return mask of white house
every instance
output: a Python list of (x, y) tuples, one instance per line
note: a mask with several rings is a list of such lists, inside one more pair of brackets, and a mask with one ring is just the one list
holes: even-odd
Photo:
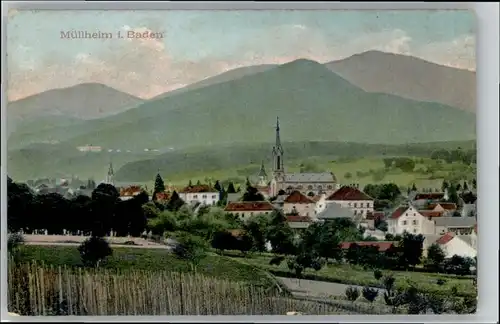
[(447, 233), (440, 238), (436, 242), (442, 249), (444, 251), (447, 258), (451, 258), (452, 256), (457, 255), (464, 257), (468, 257), (473, 258), (477, 256), (477, 249), (473, 245), (470, 235), (456, 235), (452, 233)]
[(411, 205), (406, 206), (399, 206), (388, 218), (388, 233), (395, 235), (398, 234), (403, 234), (405, 231), (414, 234), (425, 234), (423, 235), (435, 234), (435, 228), (434, 219), (442, 216), (442, 212), (435, 211), (421, 210), (420, 211), (415, 207)]
[(450, 232), (459, 235), (472, 235), (474, 226), (476, 223), (476, 219), (473, 217), (437, 217), (434, 219), (435, 227), (435, 234), (443, 235)]
[(207, 185), (195, 185), (193, 186), (189, 186), (183, 189), (178, 193), (180, 198), (187, 203), (191, 204), (200, 203), (206, 205), (214, 205), (218, 202), (220, 197), (220, 193), (215, 189)]
[(275, 210), (275, 208), (270, 202), (266, 201), (251, 202), (243, 201), (239, 201), (237, 202), (229, 202), (224, 209), (225, 213), (230, 213), (238, 216), (244, 221), (248, 220), (252, 216), (260, 214), (269, 214)]
[(339, 205), (340, 207), (349, 209), (353, 214), (357, 218), (366, 218), (366, 215), (374, 211), (374, 199), (358, 189), (358, 188), (351, 186), (344, 186), (339, 189), (329, 196), (325, 198), (322, 197), (317, 203), (316, 208), (316, 212), (319, 213), (325, 209), (327, 204), (335, 203)]

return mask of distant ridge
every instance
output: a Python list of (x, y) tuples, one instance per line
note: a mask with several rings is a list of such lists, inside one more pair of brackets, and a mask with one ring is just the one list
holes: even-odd
[(391, 94), (419, 101), (437, 102), (472, 112), (476, 112), (476, 72), (448, 67), (429, 62), (416, 57), (375, 51), (362, 52), (342, 60), (330, 62), (325, 64), (329, 69), (366, 91)]
[(99, 118), (122, 112), (143, 102), (143, 100), (131, 95), (117, 90), (105, 85), (97, 83), (84, 83), (70, 87), (50, 90), (8, 103), (7, 108), (8, 129), (13, 130), (21, 122), (31, 121), (39, 117), (54, 116), (66, 118), (89, 119)]

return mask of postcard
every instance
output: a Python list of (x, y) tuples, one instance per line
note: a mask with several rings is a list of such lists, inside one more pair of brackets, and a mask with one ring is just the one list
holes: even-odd
[(150, 11), (98, 10), (19, 10), (10, 12), (7, 27), (7, 105), (6, 112), (8, 192), (8, 311), (21, 316), (176, 315), (274, 315), (475, 314), (477, 291), (476, 68), (474, 13), (462, 10), (359, 11), (355, 10), (161, 10)]

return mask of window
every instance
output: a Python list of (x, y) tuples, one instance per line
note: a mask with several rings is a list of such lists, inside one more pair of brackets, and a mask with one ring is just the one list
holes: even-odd
[(312, 184), (311, 186), (310, 184), (307, 188), (310, 190), (314, 189), (313, 188)]
[(349, 201), (348, 206), (351, 207), (351, 203)]
[(413, 213), (413, 216), (416, 216), (416, 213)]
[(322, 190), (322, 186), (321, 185), (317, 187), (318, 190)]
[(409, 216), (409, 214), (407, 213), (405, 213), (405, 216)]
[(354, 208), (358, 207), (357, 206), (357, 203), (354, 203)]
[(363, 214), (363, 210), (359, 210), (361, 211), (358, 213)]
[(366, 207), (369, 208), (370, 208), (370, 204), (368, 202)]
[(405, 219), (403, 222), (403, 225), (407, 225), (407, 221)]
[(199, 197), (197, 195), (193, 195), (193, 198), (196, 199)]
[(360, 204), (360, 208), (363, 208), (363, 205), (365, 204), (361, 203)]
[(216, 195), (212, 195), (212, 199), (216, 199), (217, 196)]
[(328, 185), (327, 188), (328, 190), (332, 190), (333, 188), (333, 186), (332, 185)]
[(418, 225), (418, 224), (417, 220), (413, 220), (412, 224), (414, 225)]
[(205, 199), (207, 198), (207, 195), (202, 195), (202, 198)]
[(417, 233), (417, 229), (413, 229), (413, 233)]
[(357, 215), (357, 210), (354, 210), (354, 215)]

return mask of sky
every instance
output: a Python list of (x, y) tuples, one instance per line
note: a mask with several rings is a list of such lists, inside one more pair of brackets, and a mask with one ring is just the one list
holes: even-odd
[[(7, 29), (8, 100), (13, 101), (51, 89), (67, 87), (82, 83), (93, 82), (101, 83), (141, 98), (147, 99), (238, 67), (263, 64), (281, 64), (301, 58), (311, 59), (322, 63), (345, 58), (358, 53), (373, 50), (415, 56), (438, 64), (475, 71), (475, 17), (473, 12), (452, 10), (372, 11), (337, 10), (325, 11), (282, 10), (208, 11), (189, 10), (163, 11), (42, 11), (10, 11)], [(114, 35), (113, 39), (61, 39), (61, 31), (104, 32)], [(118, 32), (125, 36), (127, 31), (162, 33), (163, 38), (138, 39), (118, 38)]]

